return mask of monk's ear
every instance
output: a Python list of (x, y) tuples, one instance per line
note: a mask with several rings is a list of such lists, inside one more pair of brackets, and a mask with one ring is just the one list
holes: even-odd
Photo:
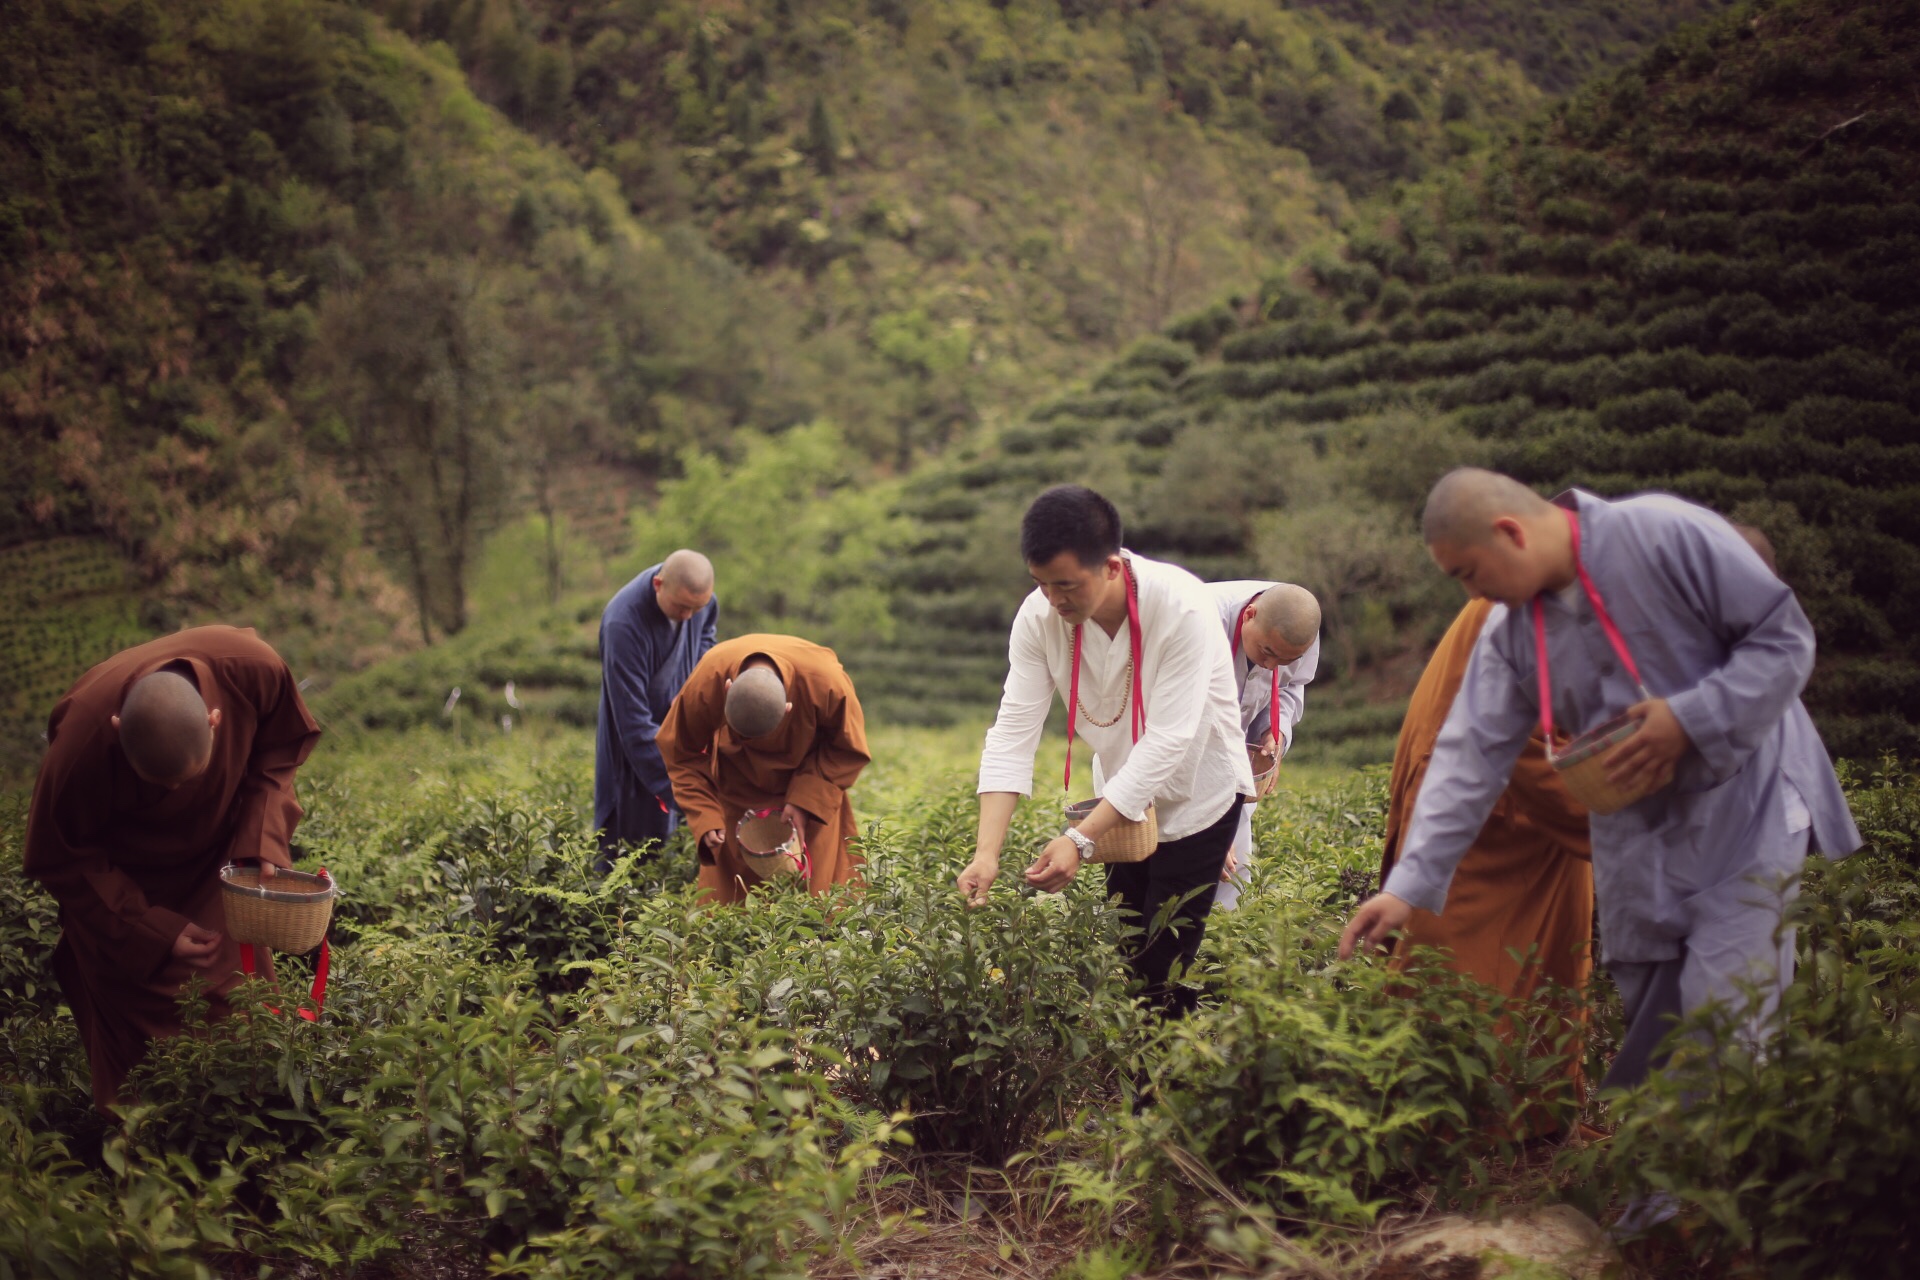
[(110, 723), (116, 732), (120, 729), (121, 723), (120, 717), (117, 714), (110, 717)]
[(1507, 537), (1517, 549), (1524, 551), (1528, 545), (1528, 531), (1524, 523), (1515, 516), (1501, 516), (1493, 521), (1492, 528), (1495, 533)]
[(208, 714), (208, 723), (210, 731), (218, 728), (222, 719), (222, 712), (220, 708), (212, 708)]
[(790, 713), (793, 709), (793, 705), (791, 701), (784, 703), (783, 716)]
[(734, 683), (733, 678), (730, 677), (726, 679), (723, 687), (723, 691), (730, 691), (733, 683)]

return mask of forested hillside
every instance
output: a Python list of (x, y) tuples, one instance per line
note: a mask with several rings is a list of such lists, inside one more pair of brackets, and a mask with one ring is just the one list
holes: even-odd
[[(455, 4), (362, 7), (330, 1), (35, 0), (12, 7), (0, 35), (0, 404), (0, 543), (24, 592), (6, 650), (7, 735), (28, 751), (35, 722), (73, 673), (126, 638), (216, 616), (259, 624), (306, 669), (336, 672), (462, 629), (473, 616), (488, 536), (508, 529), (543, 600), (603, 579), (598, 563), (626, 544), (624, 513), (694, 445), (739, 457), (734, 435), (830, 421), (851, 454), (841, 484), (900, 469), (1028, 403), (1168, 314), (1252, 275), (1276, 253), (1330, 234), (1348, 196), (1486, 142), (1538, 94), (1515, 69), (1425, 46), (1404, 50), (1326, 20), (1208, 7), (1143, 26), (1116, 9), (1064, 14), (1050, 5), (652, 7)], [(72, 554), (100, 560), (130, 598), (109, 610), (45, 620)]]
[[(1257, 283), (1287, 260), (1339, 261), (1344, 236), (1379, 202), (1504, 149), (1541, 90), (1485, 44), (1543, 68), (1572, 28), (1493, 21), (1367, 30), (1327, 15), (1230, 0), (1170, 6), (1043, 1), (619, 6), (475, 0), (446, 2), (30, 0), (0, 28), (0, 536), (13, 602), (0, 637), (0, 707), (10, 751), (25, 759), (51, 698), (84, 664), (132, 638), (215, 617), (255, 624), (322, 680), (494, 617), (504, 623), (645, 562), (644, 538), (700, 537), (728, 554), (736, 623), (803, 627), (866, 650), (877, 679), (898, 631), (929, 628), (882, 566), (916, 534), (911, 511), (876, 517), (913, 469), (956, 448), (995, 455), (1002, 428), (1152, 330), (1221, 298), (1232, 329), (1278, 314)], [(779, 473), (793, 459), (812, 489), (782, 488), (777, 508), (810, 518), (808, 592), (729, 507), (701, 502), (687, 478)], [(1594, 58), (1626, 53), (1653, 17), (1625, 9)], [(998, 603), (963, 608), (964, 630), (999, 616)], [(681, 496), (629, 525), (665, 482)], [(946, 692), (971, 697), (985, 687), (971, 668)], [(823, 512), (863, 530), (846, 539), (819, 524)]]
[[(1021, 589), (1012, 517), (1039, 484), (1076, 478), (1105, 487), (1133, 517), (1132, 545), (1212, 574), (1269, 573), (1309, 584), (1327, 603), (1330, 642), (1322, 673), (1391, 677), (1407, 638), (1435, 634), (1459, 599), (1421, 557), (1414, 520), (1426, 485), (1447, 465), (1483, 461), (1547, 487), (1578, 483), (1608, 494), (1658, 487), (1693, 497), (1766, 529), (1819, 631), (1823, 657), (1809, 694), (1833, 750), (1856, 755), (1920, 747), (1920, 654), (1914, 647), (1920, 551), (1920, 207), (1920, 114), (1910, 92), (1920, 61), (1914, 5), (1813, 2), (1759, 7), (1662, 41), (1636, 69), (1595, 85), (1540, 119), (1517, 149), (1407, 188), (1393, 208), (1353, 233), (1345, 252), (1308, 254), (1261, 289), (1255, 323), (1224, 306), (1190, 315), (975, 453), (915, 477), (903, 505), (923, 531), (898, 573), (905, 642), (877, 661), (904, 683), (937, 669), (922, 697), (987, 695), (1003, 666), (1004, 627)], [(1373, 708), (1316, 727), (1385, 739), (1391, 708)]]

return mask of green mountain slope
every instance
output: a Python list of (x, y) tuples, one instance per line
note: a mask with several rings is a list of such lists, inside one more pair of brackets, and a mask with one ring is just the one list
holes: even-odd
[(1664, 41), (1638, 66), (1543, 116), (1516, 152), (1421, 185), (1335, 255), (1307, 256), (1264, 289), (1257, 323), (1223, 307), (1178, 324), (974, 456), (916, 476), (906, 507), (927, 531), (897, 578), (911, 643), (885, 660), (903, 682), (935, 662), (946, 676), (927, 692), (987, 693), (1003, 662), (1004, 625), (1022, 592), (1011, 522), (1040, 484), (1077, 478), (1107, 487), (1133, 517), (1132, 545), (1214, 575), (1264, 570), (1312, 585), (1328, 603), (1330, 672), (1389, 686), (1417, 669), (1404, 650), (1442, 625), (1457, 597), (1421, 561), (1413, 520), (1426, 485), (1447, 465), (1484, 461), (1548, 488), (1576, 482), (1610, 494), (1663, 487), (1765, 528), (1819, 631), (1823, 657), (1808, 696), (1836, 753), (1920, 749), (1920, 653), (1914, 646), (1920, 555), (1920, 237), (1920, 115), (1908, 89), (1920, 63), (1911, 5), (1816, 2), (1761, 7)]
[(1518, 64), (1545, 90), (1557, 94), (1568, 92), (1595, 76), (1633, 61), (1669, 30), (1710, 17), (1728, 7), (1726, 0), (1562, 0), (1547, 4), (1507, 0), (1305, 0), (1299, 7), (1312, 8), (1382, 33), (1397, 43), (1411, 43), (1420, 38), (1437, 38), (1461, 47), (1493, 51)]

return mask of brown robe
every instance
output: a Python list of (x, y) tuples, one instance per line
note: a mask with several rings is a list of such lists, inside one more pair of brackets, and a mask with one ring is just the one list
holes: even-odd
[[(703, 847), (698, 877), (706, 902), (738, 903), (759, 879), (747, 866), (734, 832), (744, 813), (792, 804), (806, 815), (804, 837), (811, 864), (809, 891), (819, 894), (835, 884), (859, 879), (861, 859), (849, 850), (856, 824), (848, 793), (869, 761), (863, 716), (852, 682), (830, 649), (788, 635), (754, 634), (719, 643), (702, 656), (661, 724), (656, 741), (668, 771), (676, 803), (696, 837), (719, 827), (727, 838), (711, 859)], [(774, 732), (749, 741), (738, 738), (724, 720), (726, 684), (757, 654), (773, 660), (793, 708)]]
[[(1453, 877), (1442, 916), (1417, 908), (1395, 947), (1394, 968), (1405, 969), (1413, 946), (1428, 946), (1451, 951), (1453, 968), (1514, 999), (1527, 1000), (1547, 981), (1582, 992), (1590, 976), (1594, 900), (1587, 812), (1566, 790), (1547, 761), (1537, 732), (1517, 763), (1508, 786)], [(1390, 785), (1382, 881), (1395, 861), (1438, 736), (1464, 677), (1473, 648), (1493, 604), (1476, 600), (1463, 609), (1441, 641), (1417, 685), (1398, 739)]]
[[(320, 735), (283, 660), (250, 630), (212, 626), (192, 629), (124, 651), (89, 670), (54, 708), (47, 727), (48, 744), (30, 806), (24, 860), (26, 873), (42, 881), (59, 904), (62, 931), (53, 961), (89, 1059), (95, 1103), (110, 1108), (152, 1038), (180, 1033), (179, 991), (195, 971), (171, 956), (172, 944), (189, 922), (226, 934), (217, 873), (228, 860), (254, 858), (289, 867), (289, 838), (301, 816), (292, 779)], [(143, 781), (130, 767), (111, 722), (134, 681), (165, 667), (193, 679), (209, 709), (221, 711), (207, 770), (173, 790)], [(224, 997), (242, 980), (238, 944), (225, 937), (214, 966), (199, 973), (208, 985), (213, 1017), (231, 1012)]]

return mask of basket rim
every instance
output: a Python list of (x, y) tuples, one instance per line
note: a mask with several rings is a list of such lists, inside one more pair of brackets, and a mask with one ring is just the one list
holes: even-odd
[[(1082, 819), (1090, 815), (1104, 797), (1096, 796), (1084, 800), (1064, 802), (1063, 809), (1069, 819)], [(1146, 817), (1136, 820), (1120, 815), (1121, 822), (1131, 824), (1145, 823)], [(1146, 813), (1150, 815), (1155, 811), (1155, 802), (1149, 802)]]
[[(769, 859), (785, 856), (790, 857), (796, 850), (802, 833), (780, 814), (741, 817), (735, 828), (735, 839), (744, 855), (750, 858)], [(778, 823), (788, 832), (787, 838), (771, 850), (759, 850), (748, 845), (744, 834), (749, 824), (757, 822)]]
[(1570, 768), (1603, 753), (1632, 736), (1638, 731), (1641, 721), (1622, 714), (1570, 740), (1561, 751), (1548, 744), (1548, 756), (1555, 769), (1562, 770)]
[(222, 892), (244, 898), (298, 905), (312, 904), (336, 898), (340, 892), (338, 886), (331, 876), (323, 872), (318, 874), (277, 867), (274, 879), (284, 876), (294, 877), (322, 886), (312, 890), (269, 889), (261, 885), (247, 886), (235, 883), (228, 873), (244, 869), (231, 862), (221, 867), (220, 880)]

